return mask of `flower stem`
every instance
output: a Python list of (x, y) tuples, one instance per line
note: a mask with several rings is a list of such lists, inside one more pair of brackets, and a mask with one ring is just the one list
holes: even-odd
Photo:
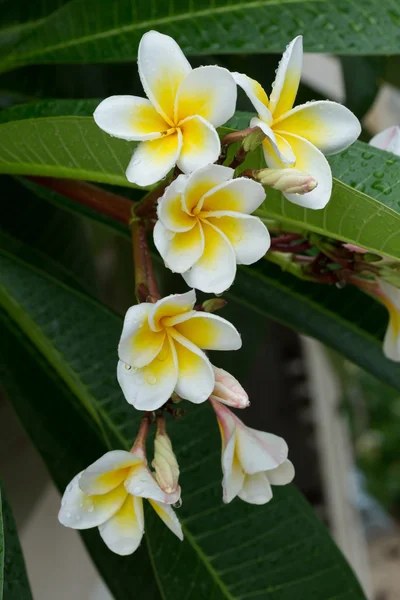
[(147, 238), (146, 223), (140, 219), (134, 219), (131, 228), (134, 266), (135, 282), (135, 291), (138, 302), (152, 301), (155, 302), (160, 298), (148, 245)]
[(166, 188), (170, 184), (170, 180), (164, 181), (157, 187), (144, 196), (135, 207), (134, 210), (135, 215), (139, 217), (145, 217), (150, 215), (155, 212), (157, 200), (162, 196)]
[(150, 413), (146, 412), (142, 419), (137, 436), (133, 445), (131, 449), (131, 452), (137, 451), (138, 449), (142, 449), (145, 457), (146, 453), (146, 441), (148, 434), (150, 422)]

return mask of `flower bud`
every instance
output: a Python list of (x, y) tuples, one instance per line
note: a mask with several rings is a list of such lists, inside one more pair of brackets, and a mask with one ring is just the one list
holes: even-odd
[(222, 369), (213, 366), (215, 378), (215, 384), (213, 392), (209, 399), (214, 400), (235, 408), (245, 408), (250, 405), (247, 393), (245, 391), (238, 381), (229, 373)]
[(297, 169), (291, 168), (287, 168), (285, 169), (264, 169), (256, 172), (255, 179), (264, 185), (265, 185), (286, 193), (295, 194), (304, 194), (313, 191), (318, 185), (317, 181), (310, 175)]
[(204, 312), (207, 312), (212, 313), (224, 308), (227, 303), (227, 301), (222, 298), (220, 298), (214, 297), (203, 302), (202, 304), (202, 308)]
[(157, 422), (158, 426), (154, 444), (154, 458), (152, 462), (152, 465), (155, 471), (155, 477), (162, 490), (169, 494), (173, 493), (179, 489), (178, 481), (179, 477), (179, 468), (177, 460), (172, 448), (172, 444), (170, 439), (165, 430), (165, 421), (163, 417), (160, 417)]
[(255, 150), (262, 143), (266, 136), (264, 132), (258, 127), (255, 127), (253, 131), (248, 135), (244, 139), (242, 143), (242, 147), (245, 153), (251, 152)]

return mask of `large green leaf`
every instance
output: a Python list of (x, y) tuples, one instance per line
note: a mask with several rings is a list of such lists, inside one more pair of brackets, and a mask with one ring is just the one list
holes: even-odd
[[(183, 597), (226, 599), (261, 597), (276, 600), (295, 596), (301, 600), (317, 597), (321, 600), (342, 596), (348, 600), (361, 600), (364, 596), (348, 567), (314, 514), (293, 486), (277, 489), (273, 502), (263, 507), (250, 506), (237, 500), (226, 507), (221, 502), (221, 475), (218, 457), (220, 444), (218, 429), (211, 408), (206, 404), (197, 407), (186, 402), (187, 414), (183, 420), (171, 422), (169, 428), (181, 467), (184, 504), (179, 511), (186, 539), (181, 544), (151, 511), (146, 516), (146, 534), (155, 576), (164, 600)], [(82, 295), (3, 254), (1, 261), (3, 280), (0, 296), (0, 302), (19, 331), (29, 339), (58, 377), (73, 393), (82, 406), (94, 406), (110, 438), (121, 447), (129, 448), (137, 430), (138, 415), (123, 399), (115, 378), (115, 349), (121, 328), (121, 320)], [(141, 561), (138, 555), (134, 568), (140, 572)]]
[(164, 2), (150, 3), (143, 0), (133, 3), (129, 0), (103, 0), (100, 8), (97, 0), (73, 0), (55, 12), (41, 24), (28, 32), (12, 53), (3, 55), (3, 70), (31, 63), (65, 62), (69, 63), (123, 61), (135, 59), (140, 37), (148, 30), (155, 29), (173, 36), (188, 55), (235, 53), (281, 52), (296, 34), (305, 33), (306, 51), (350, 54), (393, 54), (398, 52), (400, 12), (395, 2), (383, 5), (379, 0), (364, 0), (362, 4), (348, 0), (258, 0), (247, 2), (237, 0), (221, 1), (200, 0), (194, 4), (189, 0), (172, 5)]
[[(77, 103), (68, 100), (24, 105), (4, 111), (1, 117), (4, 123), (0, 125), (0, 172), (4, 173), (76, 178), (133, 187), (127, 181), (124, 173), (135, 144), (113, 138), (102, 132), (95, 124), (92, 118), (78, 115), (91, 113), (96, 101), (81, 101)], [(358, 142), (349, 149), (332, 159), (332, 166), (335, 176), (342, 181), (335, 181), (331, 200), (325, 209), (316, 211), (301, 208), (284, 199), (281, 194), (270, 191), (264, 207), (264, 213), (305, 229), (364, 246), (372, 251), (396, 258), (400, 258), (400, 207), (399, 200), (400, 178), (400, 158)]]
[(25, 568), (24, 561), (13, 516), (7, 501), (4, 486), (0, 483), (0, 600), (33, 600)]

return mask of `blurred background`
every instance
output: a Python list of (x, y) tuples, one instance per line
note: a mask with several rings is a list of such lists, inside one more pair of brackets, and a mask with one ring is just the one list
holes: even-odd
[[(398, 600), (400, 584), (400, 534), (397, 522), (400, 514), (400, 396), (313, 340), (302, 338), (285, 327), (257, 316), (247, 318), (241, 327), (251, 343), (233, 359), (236, 363), (233, 370), (249, 392), (252, 404), (246, 415), (246, 423), (282, 435), (287, 439), (296, 468), (296, 482), (330, 530), (355, 570), (370, 600)], [(58, 524), (57, 517), (60, 498), (40, 458), (19, 424), (6, 397), (3, 393), (0, 398), (0, 470), (17, 523), (34, 596), (38, 600), (110, 600), (110, 595), (94, 569), (77, 533)], [(124, 314), (133, 296), (133, 275), (130, 243), (102, 225), (80, 219), (32, 196), (27, 204), (26, 194), (18, 183), (9, 182), (15, 200), (3, 225), (8, 234), (26, 241), (39, 251), (51, 243), (54, 259), (61, 263), (81, 286), (117, 312)], [(344, 102), (362, 118), (364, 142), (382, 129), (400, 122), (400, 93), (397, 88), (379, 78), (379, 59), (364, 57), (339, 58), (310, 54), (305, 56), (302, 85), (297, 103), (322, 97)], [(139, 85), (135, 65), (24, 68), (8, 76), (10, 89), (15, 89), (13, 78), (18, 77), (20, 96), (1, 94), (3, 108), (19, 102), (38, 99), (42, 96), (81, 98), (135, 92)], [(235, 57), (235, 70), (247, 72), (251, 76), (256, 63), (259, 75), (261, 60), (267, 81), (271, 81), (279, 57), (240, 57)], [(224, 316), (237, 323), (242, 309), (229, 302)], [(30, 225), (39, 212), (43, 225), (40, 230)], [(398, 76), (400, 64), (388, 63), (388, 70)], [(230, 68), (231, 57), (218, 57), (217, 62)], [(241, 96), (239, 109), (251, 109)]]

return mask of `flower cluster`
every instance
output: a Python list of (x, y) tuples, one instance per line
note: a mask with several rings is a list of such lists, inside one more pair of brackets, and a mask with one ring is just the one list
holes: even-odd
[[(217, 299), (196, 306), (195, 289), (220, 295), (234, 283), (237, 264), (250, 265), (264, 256), (272, 243), (266, 226), (254, 213), (267, 198), (263, 185), (281, 190), (289, 201), (317, 210), (328, 204), (333, 180), (325, 154), (340, 152), (360, 135), (360, 123), (350, 111), (335, 102), (315, 102), (293, 108), (301, 75), (302, 38), (296, 37), (283, 55), (269, 99), (260, 84), (246, 76), (215, 66), (192, 68), (174, 39), (151, 30), (142, 37), (138, 53), (138, 71), (147, 97), (113, 96), (100, 103), (93, 116), (98, 126), (112, 136), (138, 142), (127, 170), (127, 180), (139, 186), (150, 186), (167, 177), (146, 216), (146, 227), (154, 226), (154, 243), (168, 269), (181, 275), (191, 290), (160, 298), (156, 286), (145, 286), (138, 298), (142, 302), (130, 308), (126, 314), (118, 350), (117, 378), (125, 398), (136, 410), (146, 411), (131, 451), (115, 450), (107, 453), (72, 480), (63, 497), (59, 518), (63, 525), (77, 529), (97, 527), (108, 548), (119, 554), (132, 554), (140, 543), (144, 532), (143, 499), (147, 499), (162, 520), (182, 540), (182, 529), (171, 505), (180, 503), (179, 465), (166, 430), (165, 413), (177, 414), (174, 405), (184, 400), (197, 404), (208, 401), (215, 412), (222, 439), (223, 500), (227, 503), (237, 497), (251, 504), (264, 504), (272, 500), (272, 486), (288, 484), (295, 477), (286, 442), (278, 436), (248, 428), (228, 407), (243, 409), (249, 405), (248, 395), (233, 375), (211, 364), (205, 352), (209, 350), (238, 350), (242, 339), (233, 324), (211, 312), (223, 306)], [(234, 115), (238, 85), (243, 88), (257, 112), (248, 130), (228, 135), (221, 143), (217, 129)], [(245, 153), (261, 145), (268, 169), (257, 171), (255, 179), (235, 172)], [(146, 456), (146, 439), (150, 424), (157, 424), (151, 468)], [(235, 160), (225, 167), (230, 142), (243, 142)], [(149, 273), (147, 245), (141, 256), (139, 246), (140, 275)]]

